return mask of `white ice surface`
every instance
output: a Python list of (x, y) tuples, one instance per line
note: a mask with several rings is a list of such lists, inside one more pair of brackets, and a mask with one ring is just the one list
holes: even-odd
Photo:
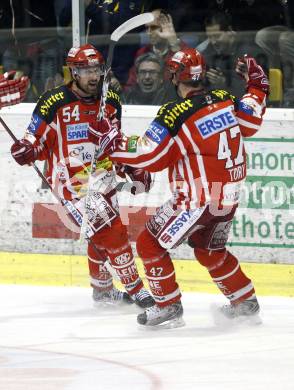
[(185, 327), (176, 329), (150, 330), (140, 328), (136, 322), (137, 309), (133, 306), (125, 308), (98, 309), (92, 306), (90, 289), (22, 286), (0, 286), (0, 390), (7, 390), (126, 390), (196, 390), (294, 390), (294, 298), (260, 297), (263, 324), (256, 326), (242, 324), (227, 327), (215, 325), (210, 309), (210, 305), (225, 303), (221, 296), (191, 293), (186, 293), (183, 298)]

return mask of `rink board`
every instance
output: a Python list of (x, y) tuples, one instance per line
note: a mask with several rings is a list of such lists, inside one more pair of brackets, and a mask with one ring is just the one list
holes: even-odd
[[(277, 263), (294, 264), (294, 155), (293, 151), (294, 139), (293, 135), (294, 109), (268, 109), (262, 127), (255, 137), (246, 140), (248, 171), (248, 176), (242, 195), (240, 206), (234, 219), (229, 239), (228, 247), (242, 262)], [(19, 167), (13, 160), (9, 152), (12, 141), (0, 126), (1, 141), (0, 146), (0, 160), (1, 172), (0, 191), (1, 195), (0, 210), (0, 251), (11, 252), (41, 253), (79, 255), (86, 255), (86, 243), (82, 243), (67, 234), (60, 228), (61, 218), (52, 208), (53, 197), (48, 190), (41, 189), (41, 180), (30, 167)], [(118, 194), (121, 207), (128, 210), (126, 223), (132, 239), (132, 231), (138, 233), (144, 225), (144, 209), (148, 212), (161, 204), (171, 196), (165, 171), (154, 175), (155, 183), (149, 194), (142, 194), (135, 197), (125, 192)], [(122, 126), (127, 135), (143, 133), (156, 114), (157, 106), (123, 106), (123, 115)], [(21, 137), (29, 121), (34, 104), (23, 103), (19, 105), (2, 109), (1, 115), (17, 136)], [(185, 242), (172, 254), (175, 259), (193, 259), (193, 253)], [(39, 169), (43, 170), (43, 163), (38, 162)], [(49, 224), (52, 216), (53, 222)]]
[[(51, 286), (76, 286), (89, 287), (87, 258), (83, 256), (32, 254), (0, 252), (0, 266), (1, 270), (0, 279), (0, 284), (21, 284)], [(242, 268), (247, 275), (254, 283), (258, 295), (283, 296), (294, 297), (294, 265), (273, 264), (242, 263)], [(213, 284), (205, 268), (195, 261), (191, 260), (174, 260), (177, 278), (179, 284), (182, 291), (193, 292), (218, 293), (218, 289)], [(137, 263), (140, 275), (144, 275), (141, 259), (137, 259)]]

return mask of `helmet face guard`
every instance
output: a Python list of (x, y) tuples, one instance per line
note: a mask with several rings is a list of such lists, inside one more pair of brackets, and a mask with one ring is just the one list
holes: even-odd
[(188, 48), (182, 50), (175, 53), (169, 61), (168, 59), (167, 65), (172, 76), (175, 75), (178, 82), (186, 82), (201, 81), (205, 78), (206, 68), (204, 58), (196, 49)]
[(78, 67), (71, 67), (73, 74), (78, 76), (81, 77), (89, 77), (92, 75), (96, 75), (94, 76), (100, 77), (104, 75), (104, 65), (94, 65), (96, 66)]

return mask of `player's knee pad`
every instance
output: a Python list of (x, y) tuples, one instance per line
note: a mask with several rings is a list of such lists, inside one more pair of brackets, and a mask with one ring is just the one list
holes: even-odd
[(208, 249), (199, 248), (195, 248), (194, 250), (195, 256), (199, 263), (205, 267), (210, 271), (215, 269), (221, 266), (225, 261), (227, 252), (226, 249), (214, 251), (212, 251)]
[(161, 257), (166, 253), (166, 250), (160, 246), (156, 238), (151, 235), (147, 229), (144, 229), (138, 237), (136, 243), (136, 247), (138, 255), (143, 261), (156, 258)]
[(117, 218), (114, 224), (112, 225), (110, 233), (108, 237), (108, 246), (115, 248), (117, 248), (121, 247), (125, 245), (130, 242), (129, 241), (128, 234), (126, 226), (122, 224), (120, 218)]

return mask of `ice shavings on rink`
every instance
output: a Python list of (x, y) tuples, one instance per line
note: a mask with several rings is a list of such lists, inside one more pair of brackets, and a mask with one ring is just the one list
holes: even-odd
[(93, 307), (91, 299), (91, 290), (84, 288), (34, 287), (28, 286), (0, 286), (0, 389), (11, 390), (108, 390), (128, 390), (136, 388), (142, 390), (196, 390), (277, 390), (293, 390), (294, 376), (294, 298), (260, 297), (263, 325), (253, 326), (242, 324), (227, 327), (215, 325), (210, 309), (212, 305), (226, 303), (221, 296), (195, 293), (185, 293), (183, 299), (185, 327), (167, 330), (141, 329), (136, 322), (137, 309), (134, 305), (121, 308), (98, 309)]

